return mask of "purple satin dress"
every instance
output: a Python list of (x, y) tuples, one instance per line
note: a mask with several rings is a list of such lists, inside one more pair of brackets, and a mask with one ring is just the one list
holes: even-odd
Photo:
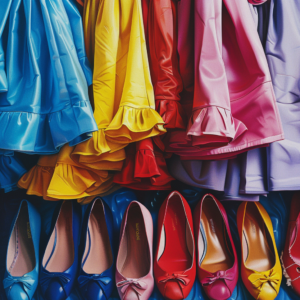
[(266, 53), (278, 106), (285, 136), (285, 140), (271, 144), (267, 150), (268, 168), (268, 183), (270, 191), (293, 190), (300, 190), (300, 0), (271, 0), (270, 11), (270, 17), (266, 47)]

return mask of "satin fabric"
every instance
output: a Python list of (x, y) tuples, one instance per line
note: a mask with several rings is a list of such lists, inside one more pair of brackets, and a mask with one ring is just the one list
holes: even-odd
[(162, 117), (165, 123), (165, 128), (180, 128), (185, 129), (184, 112), (180, 103), (180, 94), (183, 88), (182, 80), (179, 71), (179, 64), (177, 52), (177, 38), (178, 40), (177, 23), (178, 18), (177, 9), (177, 1), (167, 0), (142, 0), (145, 32), (148, 48), (151, 77), (153, 85), (157, 110)]
[[(93, 77), (93, 92), (94, 114), (98, 127), (98, 131), (94, 133), (92, 139), (73, 148), (64, 147), (59, 155), (47, 192), (46, 197), (61, 199), (68, 199), (81, 198), (108, 192), (113, 186), (113, 175), (107, 171), (120, 171), (125, 156), (123, 148), (129, 143), (141, 140), (164, 133), (163, 122), (159, 114), (155, 111), (154, 98), (147, 58), (147, 51), (144, 36), (140, 1), (134, 0), (130, 2), (102, 0), (93, 4), (87, 0), (84, 4), (84, 12), (88, 15), (97, 13), (96, 25), (90, 30), (95, 32), (94, 66)], [(92, 37), (89, 32), (84, 44), (89, 44), (88, 49), (89, 53), (93, 46), (89, 38)], [(89, 30), (89, 23), (84, 19), (85, 33)], [(99, 11), (92, 11), (96, 7)]]
[[(218, 0), (214, 1), (195, 1), (195, 27), (200, 28), (195, 34), (195, 80), (194, 109), (187, 132), (177, 132), (171, 133), (166, 141), (167, 145), (167, 151), (174, 152), (182, 156), (182, 159), (219, 159), (230, 158), (247, 150), (267, 145), (272, 142), (283, 139), (283, 135), (268, 68), (250, 11), (246, 0), (239, 1)], [(199, 68), (205, 76), (198, 76)], [(222, 23), (218, 15), (222, 13)], [(219, 90), (224, 92), (220, 95), (217, 94)]]
[(97, 129), (88, 97), (88, 86), (90, 82), (91, 73), (84, 49), (77, 47), (77, 40), (81, 38), (71, 27), (72, 25), (66, 12), (67, 0), (56, 0), (46, 1), (11, 0), (4, 3), (0, 11), (0, 37), (2, 46), (0, 50), (0, 128), (0, 148), (35, 154), (44, 154), (55, 153), (65, 144), (75, 145), (91, 137), (91, 133)]
[(174, 179), (169, 173), (163, 154), (157, 146), (153, 143), (151, 139), (146, 139), (126, 147), (126, 159), (122, 171), (114, 175), (114, 182), (127, 187), (138, 190), (171, 190), (171, 183)]
[[(164, 128), (184, 128), (184, 123), (182, 115), (184, 113), (180, 104), (180, 93), (182, 89), (182, 81), (179, 74), (177, 53), (177, 14), (175, 2), (169, 0), (151, 1), (146, 0), (142, 2), (143, 19), (151, 74), (154, 90), (156, 104), (156, 108), (162, 117), (165, 123)], [(127, 146), (126, 151), (126, 159), (122, 171), (114, 176), (114, 182), (134, 189), (143, 190), (171, 190), (170, 182), (174, 180), (170, 175), (168, 171), (163, 153), (165, 147), (158, 136), (152, 142), (151, 138), (138, 142), (134, 145)]]
[(266, 45), (266, 53), (269, 65), (280, 115), (282, 122), (285, 135), (285, 140), (273, 144), (267, 149), (268, 169), (268, 186), (270, 191), (287, 190), (298, 190), (300, 187), (300, 144), (299, 146), (300, 136), (299, 130), (300, 122), (299, 114), (300, 106), (300, 74), (298, 66), (300, 65), (300, 22), (299, 18), (300, 10), (300, 5), (299, 1), (291, 0), (288, 5), (283, 0), (272, 0), (270, 7), (270, 16), (267, 40)]

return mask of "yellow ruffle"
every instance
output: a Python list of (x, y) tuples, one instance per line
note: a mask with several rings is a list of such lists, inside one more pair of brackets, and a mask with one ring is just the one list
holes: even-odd
[(50, 155), (48, 156), (41, 156), (36, 166), (35, 165), (32, 169), (22, 176), (18, 183), (18, 187), (21, 188), (26, 189), (28, 195), (35, 195), (41, 197), (45, 200), (50, 200), (54, 201), (58, 200), (47, 196), (47, 190), (53, 175), (54, 169), (57, 159), (58, 155)]
[(154, 109), (150, 108), (135, 108), (127, 106), (121, 106), (118, 110), (113, 120), (105, 131), (107, 138), (119, 143), (129, 143), (138, 141), (155, 136), (163, 134), (167, 131), (164, 128), (164, 123), (161, 117)]
[(124, 161), (126, 157), (124, 149), (123, 149), (113, 153), (105, 153), (100, 156), (79, 156), (78, 160), (80, 164), (86, 166), (87, 168), (99, 170), (116, 171), (121, 171), (123, 166), (123, 161)]
[(94, 132), (92, 138), (86, 141), (75, 146), (75, 148), (72, 154), (87, 156), (94, 155), (95, 157), (108, 152), (112, 153), (124, 148), (124, 145), (122, 145), (115, 143), (111, 141), (107, 141), (106, 138), (105, 133), (105, 129), (99, 129), (98, 131)]
[(47, 196), (51, 198), (62, 199), (75, 199), (97, 194), (100, 194), (107, 191), (113, 183), (111, 178), (113, 176), (107, 172), (109, 171), (91, 169), (81, 164), (73, 157), (70, 156), (75, 148), (65, 145), (59, 153), (51, 180), (47, 190)]
[(60, 163), (55, 166), (55, 171), (49, 186), (47, 192), (48, 197), (60, 199), (74, 199), (100, 194), (109, 190), (112, 184), (112, 175), (105, 171), (93, 171), (77, 167), (77, 166)]

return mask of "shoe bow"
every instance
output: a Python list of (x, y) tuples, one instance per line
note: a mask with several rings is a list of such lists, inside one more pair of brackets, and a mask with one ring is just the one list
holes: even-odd
[(253, 286), (261, 291), (262, 288), (264, 284), (268, 283), (277, 293), (278, 291), (278, 290), (280, 282), (280, 274), (277, 273), (272, 270), (269, 270), (271, 271), (267, 274), (255, 273), (251, 274), (248, 278), (250, 282), (251, 282)]
[(121, 290), (122, 294), (124, 295), (128, 289), (129, 288), (133, 289), (139, 296), (141, 296), (147, 288), (147, 284), (145, 282), (138, 280), (124, 280), (117, 283), (117, 287), (122, 289)]
[(212, 275), (211, 277), (207, 277), (203, 279), (200, 281), (202, 285), (206, 286), (211, 284), (218, 280), (222, 279), (223, 280), (228, 280), (232, 281), (234, 279), (234, 275), (233, 274), (226, 271), (219, 271), (215, 273), (210, 274)]
[(161, 283), (166, 283), (168, 281), (176, 281), (181, 284), (187, 286), (189, 284), (190, 280), (191, 279), (187, 278), (188, 276), (188, 275), (182, 274), (173, 273), (172, 275), (168, 274), (158, 279), (160, 280), (157, 280)]
[(61, 284), (63, 286), (67, 284), (71, 279), (71, 275), (67, 273), (53, 272), (49, 272), (43, 268), (42, 268), (41, 272), (40, 281), (39, 279), (40, 284), (44, 285), (48, 285), (51, 280), (54, 279), (58, 280)]
[(35, 282), (35, 280), (30, 276), (26, 274), (24, 276), (20, 277), (14, 277), (9, 274), (3, 281), (4, 290), (5, 289), (11, 287), (15, 284), (17, 283), (21, 283), (23, 286), (25, 292), (27, 293), (27, 290), (31, 290), (32, 286)]
[(109, 284), (111, 282), (111, 278), (107, 276), (105, 276), (101, 274), (96, 274), (92, 275), (81, 275), (78, 277), (78, 281), (80, 288), (83, 288), (87, 283), (92, 282), (96, 282), (100, 288), (104, 291), (105, 286)]

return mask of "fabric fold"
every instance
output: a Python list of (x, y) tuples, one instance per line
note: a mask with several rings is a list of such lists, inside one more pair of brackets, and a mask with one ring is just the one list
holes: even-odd
[(18, 187), (21, 188), (26, 189), (28, 195), (35, 195), (41, 197), (45, 200), (55, 201), (60, 199), (55, 199), (47, 196), (47, 190), (52, 178), (57, 159), (58, 155), (41, 156), (37, 164), (28, 171), (18, 182)]
[[(221, 122), (214, 123), (214, 119), (209, 118), (209, 126), (217, 133), (217, 142), (212, 138), (212, 142), (203, 135), (203, 141), (195, 141), (192, 145), (185, 142), (189, 137), (178, 131), (170, 132), (166, 146), (166, 151), (173, 152), (187, 160), (196, 159), (227, 159), (249, 150), (267, 146), (271, 143), (284, 139), (283, 133), (268, 66), (260, 40), (251, 13), (248, 2), (236, 0), (220, 0), (208, 1), (200, 0), (195, 3), (195, 26), (197, 33), (195, 31), (195, 81), (193, 105), (194, 109), (214, 106), (223, 108), (226, 112), (230, 112), (235, 124), (235, 136), (230, 142), (224, 145), (224, 137), (218, 139), (220, 131), (215, 128), (220, 128), (222, 133), (225, 123)], [(190, 125), (194, 133), (201, 134), (194, 123), (197, 118), (192, 114)], [(200, 112), (197, 116), (200, 124), (203, 116)], [(187, 133), (191, 132), (189, 127)]]
[(229, 143), (243, 134), (248, 128), (240, 121), (232, 117), (230, 110), (227, 110), (221, 107), (214, 106), (206, 107), (194, 110), (189, 122), (187, 130), (187, 140), (191, 141), (192, 146), (201, 146), (201, 148), (215, 148), (220, 147)]
[[(0, 23), (1, 47), (5, 45), (4, 51), (6, 55), (7, 91), (0, 93), (0, 126), (4, 129), (0, 131), (1, 148), (4, 149), (36, 154), (56, 154), (63, 145), (68, 143), (72, 146), (82, 142), (90, 138), (92, 132), (97, 129), (88, 95), (88, 82), (91, 82), (91, 72), (82, 43), (83, 39), (79, 13), (69, 0), (47, 1), (28, 1), (18, 0), (16, 1), (6, 1), (10, 11), (5, 13), (6, 21)], [(2, 40), (4, 27), (8, 29), (4, 41)], [(2, 54), (0, 49), (0, 62)], [(4, 81), (0, 78), (0, 84)]]
[(186, 124), (184, 118), (185, 114), (180, 104), (180, 94), (183, 88), (182, 80), (179, 71), (179, 65), (177, 51), (177, 41), (178, 37), (177, 26), (177, 5), (176, 1), (166, 0), (142, 0), (144, 27), (148, 46), (148, 50), (151, 75), (154, 90), (156, 105), (156, 109), (163, 119), (165, 128), (179, 128), (184, 129)]
[(140, 140), (158, 135), (165, 133), (165, 130), (163, 126), (164, 123), (158, 113), (154, 109), (150, 108), (135, 108), (127, 106), (121, 106), (115, 115), (113, 120), (105, 131), (105, 133), (111, 141), (116, 141), (127, 144), (130, 142), (135, 142)]
[(159, 151), (155, 150), (151, 139), (147, 139), (135, 144), (137, 145), (131, 144), (126, 147), (126, 159), (122, 170), (120, 173), (116, 173), (114, 177), (114, 182), (122, 186), (126, 186), (138, 190), (171, 190), (171, 181), (175, 179), (169, 174), (163, 154)]

